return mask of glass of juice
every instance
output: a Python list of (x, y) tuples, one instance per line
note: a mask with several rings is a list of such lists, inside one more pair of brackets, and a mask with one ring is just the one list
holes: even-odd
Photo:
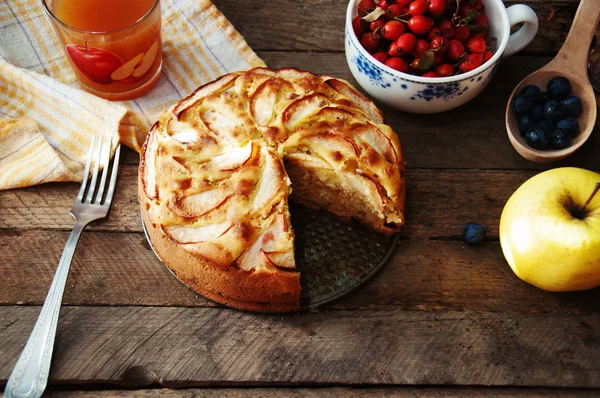
[(64, 48), (71, 65), (84, 89), (100, 97), (112, 100), (124, 100), (138, 97), (149, 91), (159, 78), (162, 64), (161, 21), (160, 0), (42, 0), (43, 5)]

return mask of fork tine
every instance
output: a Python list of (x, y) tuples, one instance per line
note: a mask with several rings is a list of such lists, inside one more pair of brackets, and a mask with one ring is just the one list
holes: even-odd
[(103, 170), (98, 192), (94, 204), (100, 204), (102, 200), (105, 187), (106, 180), (110, 163), (110, 152), (112, 145), (112, 138), (109, 138), (108, 145), (102, 154), (102, 158), (101, 163), (102, 161)]
[(86, 156), (86, 164), (81, 187), (77, 197), (77, 201), (82, 201), (89, 177), (89, 173), (92, 159), (93, 155), (93, 150), (95, 142), (95, 136), (92, 136), (91, 143)]
[(111, 177), (109, 189), (108, 189), (104, 206), (109, 207), (112, 201), (113, 196), (115, 188), (118, 171), (121, 144), (119, 144), (115, 150), (115, 154), (113, 160), (113, 165), (111, 173)]
[(102, 151), (103, 143), (103, 138), (99, 138), (99, 146), (97, 150), (97, 154), (94, 157), (94, 170), (92, 174), (92, 178), (88, 192), (85, 202), (87, 203), (91, 203), (94, 196), (99, 169), (100, 159)]

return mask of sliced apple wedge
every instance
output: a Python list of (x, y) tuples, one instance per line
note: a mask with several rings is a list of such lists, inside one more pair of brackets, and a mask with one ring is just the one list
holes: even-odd
[(290, 153), (285, 156), (285, 160), (295, 163), (304, 167), (311, 168), (318, 168), (331, 169), (332, 167), (330, 164), (318, 156), (309, 155), (300, 151), (295, 153)]
[(371, 203), (373, 207), (383, 214), (384, 206), (384, 202), (383, 197), (379, 189), (377, 184), (373, 179), (373, 178), (357, 169), (356, 174), (349, 172), (344, 172), (341, 174), (343, 183), (345, 185), (345, 189), (352, 190), (361, 194)]
[(197, 102), (201, 100), (209, 94), (223, 90), (233, 85), (235, 80), (238, 76), (237, 74), (227, 74), (216, 80), (198, 88), (188, 97), (180, 101), (173, 110), (173, 113), (178, 117), (184, 111)]
[(283, 263), (282, 267), (291, 268), (295, 268), (295, 262), (293, 262), (293, 246), (288, 248), (292, 255), (291, 263), (289, 258), (284, 257), (286, 256), (274, 254), (270, 256), (266, 253), (273, 253), (279, 250), (283, 252), (280, 248), (283, 245), (287, 247), (284, 243), (291, 242), (284, 214), (276, 214), (271, 219), (263, 231), (256, 239), (250, 248), (246, 250), (242, 256), (237, 261), (238, 265), (241, 269), (249, 271), (265, 264), (271, 265), (271, 262), (279, 266), (279, 264), (269, 258), (272, 257)]
[(271, 203), (273, 199), (278, 193), (285, 182), (285, 173), (278, 157), (270, 151), (265, 148), (263, 148), (264, 159), (265, 163), (263, 168), (263, 172), (260, 179), (260, 184), (258, 190), (255, 194), (251, 210), (251, 214), (262, 209), (266, 206)]
[(209, 242), (219, 238), (220, 237), (230, 230), (233, 224), (230, 220), (222, 223), (196, 227), (190, 226), (170, 225), (172, 226), (162, 226), (163, 231), (172, 239), (177, 242), (184, 244), (192, 243)]
[(337, 134), (326, 132), (306, 135), (301, 139), (300, 143), (308, 146), (321, 157), (334, 166), (339, 166), (345, 163), (347, 159), (354, 158), (358, 156), (360, 150), (356, 144), (351, 138)]
[(341, 94), (351, 99), (355, 103), (359, 105), (361, 109), (367, 113), (367, 115), (376, 122), (381, 124), (385, 122), (382, 112), (376, 107), (374, 103), (354, 89), (345, 81), (335, 78), (331, 78), (326, 81), (326, 83)]
[(146, 53), (141, 60), (141, 64), (134, 69), (132, 76), (136, 78), (141, 76), (147, 73), (153, 64), (157, 54), (158, 50), (158, 41), (155, 41)]
[(398, 160), (395, 149), (390, 140), (378, 127), (368, 122), (367, 124), (355, 125), (351, 127), (351, 131), (363, 141), (369, 145), (385, 158), (388, 163), (397, 164)]
[(144, 190), (147, 196), (152, 199), (156, 199), (158, 195), (157, 189), (156, 172), (156, 156), (157, 150), (156, 125), (154, 125), (149, 133), (145, 147), (141, 165), (142, 171), (142, 181)]
[(189, 218), (199, 217), (222, 206), (232, 195), (224, 190), (218, 188), (182, 197), (178, 196), (172, 199), (167, 201), (167, 207), (174, 213), (182, 217)]
[(238, 169), (248, 162), (258, 150), (255, 147), (257, 146), (252, 142), (248, 142), (245, 146), (224, 153), (213, 158), (209, 163), (208, 168), (223, 171), (230, 171)]
[(144, 55), (142, 52), (132, 59), (124, 64), (114, 71), (111, 75), (111, 79), (117, 81), (122, 80), (128, 77), (133, 73), (136, 66), (143, 59)]
[(266, 252), (261, 248), (260, 254), (266, 258), (272, 265), (283, 268), (288, 268), (292, 269), (296, 268), (294, 254), (293, 250), (284, 251), (280, 251)]
[(253, 117), (258, 124), (262, 126), (267, 126), (272, 119), (274, 118), (278, 103), (281, 98), (293, 93), (294, 93), (293, 87), (288, 81), (275, 77), (266, 80), (259, 85), (250, 98), (250, 110)]
[(301, 120), (312, 114), (316, 113), (318, 110), (330, 104), (329, 97), (319, 93), (314, 93), (298, 99), (289, 104), (283, 112), (282, 119), (285, 126), (291, 131), (293, 131), (295, 125)]

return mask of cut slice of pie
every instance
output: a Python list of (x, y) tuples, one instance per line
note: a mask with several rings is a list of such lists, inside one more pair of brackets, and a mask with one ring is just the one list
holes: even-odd
[(404, 164), (398, 137), (384, 121), (380, 110), (345, 81), (292, 69), (273, 70), (258, 68), (248, 71), (229, 74), (200, 88), (165, 112), (150, 130), (142, 152), (139, 170), (139, 201), (150, 240), (158, 256), (180, 279), (195, 291), (217, 302), (243, 309), (261, 311), (287, 311), (299, 308), (300, 286), (299, 273), (295, 271), (294, 238), (288, 208), (288, 198), (310, 207), (326, 210), (344, 219), (355, 219), (376, 231), (389, 235), (397, 233), (402, 225), (405, 195)]

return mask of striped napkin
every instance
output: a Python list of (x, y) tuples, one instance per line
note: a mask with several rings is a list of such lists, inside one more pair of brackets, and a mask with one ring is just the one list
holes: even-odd
[(86, 155), (92, 135), (119, 136), (122, 143), (139, 152), (148, 129), (164, 110), (199, 86), (226, 73), (264, 65), (263, 61), (251, 50), (243, 38), (209, 0), (161, 0), (162, 15), (163, 65), (161, 76), (154, 88), (147, 94), (135, 100), (116, 102), (107, 101), (80, 90), (74, 73), (44, 11), (40, 0), (0, 0), (0, 190), (28, 186), (53, 181), (81, 181)]

